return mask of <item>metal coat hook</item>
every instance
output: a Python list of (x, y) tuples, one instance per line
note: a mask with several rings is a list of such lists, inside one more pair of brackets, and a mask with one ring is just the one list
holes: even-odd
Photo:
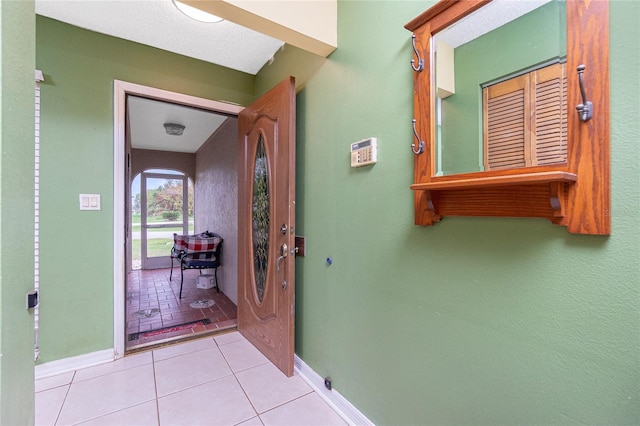
[(585, 122), (592, 118), (593, 114), (593, 103), (587, 100), (586, 94), (583, 81), (583, 74), (586, 66), (582, 64), (577, 67), (577, 69), (580, 89), (582, 97), (582, 103), (576, 106), (576, 109), (579, 115), (579, 119), (584, 122)]
[(416, 37), (414, 33), (412, 36), (412, 41), (413, 49), (418, 60), (418, 64), (419, 65), (415, 66), (415, 59), (412, 59), (411, 62), (412, 69), (417, 72), (423, 71), (424, 67), (424, 60), (421, 58), (419, 53), (416, 47), (415, 41)]
[(418, 142), (418, 148), (417, 151), (415, 147), (415, 143), (411, 144), (412, 152), (416, 155), (418, 155), (424, 152), (424, 143), (420, 138), (416, 130), (416, 119), (412, 119), (413, 128), (413, 132)]

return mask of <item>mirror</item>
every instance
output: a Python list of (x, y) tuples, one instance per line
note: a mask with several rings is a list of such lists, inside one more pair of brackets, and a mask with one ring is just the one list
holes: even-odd
[[(439, 176), (542, 165), (562, 164), (567, 162), (567, 135), (566, 72), (565, 65), (567, 53), (566, 2), (557, 0), (494, 0), (432, 36), (431, 44), (433, 77), (432, 82), (434, 121), (432, 132), (435, 148), (433, 175)], [(548, 117), (554, 117), (556, 122), (549, 124)], [(540, 101), (547, 98), (546, 104)]]

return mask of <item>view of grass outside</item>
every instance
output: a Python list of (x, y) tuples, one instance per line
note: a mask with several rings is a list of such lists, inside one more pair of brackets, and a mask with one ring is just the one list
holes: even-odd
[[(151, 257), (168, 256), (173, 245), (173, 237), (166, 237), (166, 233), (183, 233), (183, 227), (176, 224), (176, 226), (159, 228), (147, 228), (147, 256)], [(132, 241), (132, 253), (134, 262), (141, 261), (141, 239), (134, 237)], [(141, 219), (139, 213), (132, 216), (132, 231), (138, 234), (141, 230)], [(162, 218), (152, 217), (147, 220), (148, 223), (162, 223), (167, 222)], [(188, 233), (193, 233), (193, 217), (189, 217)], [(153, 234), (158, 234), (158, 237), (154, 237)]]
[[(156, 239), (148, 239), (147, 244), (148, 256), (151, 257), (168, 256), (170, 252), (173, 245), (173, 239), (163, 238)], [(136, 239), (132, 241), (132, 252), (134, 261), (138, 260), (139, 262), (141, 259), (141, 239)]]
[[(167, 227), (152, 229), (147, 230), (150, 232), (158, 231), (163, 232), (173, 232), (182, 233), (181, 218), (180, 216), (178, 223), (175, 227)], [(140, 214), (133, 214), (132, 217), (132, 232), (141, 232), (141, 221)], [(146, 220), (148, 224), (160, 223), (164, 223), (167, 221), (162, 218), (150, 217)], [(193, 228), (193, 217), (189, 217), (189, 230), (191, 231)]]

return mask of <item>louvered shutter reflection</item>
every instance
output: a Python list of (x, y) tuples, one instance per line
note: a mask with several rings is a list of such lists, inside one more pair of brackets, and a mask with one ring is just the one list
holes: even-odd
[(557, 64), (537, 71), (535, 86), (535, 141), (537, 165), (542, 165), (566, 162), (567, 154), (567, 97), (565, 68), (563, 64)]
[(566, 77), (564, 71), (564, 64), (556, 64), (483, 88), (483, 105), (485, 170), (494, 170), (539, 165), (553, 164), (566, 162), (567, 117), (566, 104)]

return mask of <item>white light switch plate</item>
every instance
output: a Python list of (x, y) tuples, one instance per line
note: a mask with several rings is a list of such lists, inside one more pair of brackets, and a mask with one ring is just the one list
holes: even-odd
[(101, 210), (101, 205), (100, 194), (79, 194), (79, 202), (80, 210)]

